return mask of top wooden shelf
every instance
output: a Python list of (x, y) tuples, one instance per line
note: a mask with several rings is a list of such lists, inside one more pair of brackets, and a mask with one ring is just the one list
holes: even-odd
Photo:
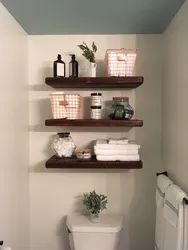
[(113, 89), (124, 88), (131, 89), (139, 87), (144, 81), (144, 78), (141, 76), (136, 76), (132, 77), (60, 77), (54, 78), (56, 77), (50, 77), (46, 78), (46, 84), (54, 88), (72, 88), (76, 89), (85, 88), (93, 88), (91, 89), (98, 88), (96, 89), (103, 88), (109, 88)]

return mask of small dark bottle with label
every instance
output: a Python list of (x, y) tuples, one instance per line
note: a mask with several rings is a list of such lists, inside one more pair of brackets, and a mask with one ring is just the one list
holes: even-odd
[(72, 59), (69, 64), (69, 77), (78, 77), (78, 63), (75, 59), (75, 55), (73, 53), (71, 56)]
[(53, 73), (54, 77), (65, 77), (65, 61), (64, 63), (61, 59), (61, 55), (59, 53), (56, 61), (54, 61), (53, 66)]

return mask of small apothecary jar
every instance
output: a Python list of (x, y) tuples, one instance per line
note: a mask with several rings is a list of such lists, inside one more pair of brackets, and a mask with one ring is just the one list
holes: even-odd
[(63, 157), (68, 158), (66, 157), (71, 157), (76, 148), (76, 146), (71, 136), (70, 137), (70, 133), (66, 132), (67, 133), (58, 133), (55, 138), (53, 142), (52, 143), (52, 148), (56, 155), (60, 156), (58, 157)]
[(97, 106), (97, 107), (102, 105), (102, 93), (91, 93), (91, 105), (89, 106)]
[(113, 103), (111, 108), (110, 117), (111, 118), (117, 120), (129, 120), (133, 117), (134, 113), (134, 111), (132, 107), (130, 106), (129, 101), (129, 97), (113, 97)]

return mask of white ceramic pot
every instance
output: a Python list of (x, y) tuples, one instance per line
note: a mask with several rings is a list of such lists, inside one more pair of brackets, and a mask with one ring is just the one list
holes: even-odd
[(96, 77), (96, 73), (97, 65), (98, 64), (90, 62), (89, 76), (90, 77)]
[(100, 220), (100, 218), (98, 214), (94, 214), (90, 213), (89, 217), (91, 222), (94, 223), (98, 223)]

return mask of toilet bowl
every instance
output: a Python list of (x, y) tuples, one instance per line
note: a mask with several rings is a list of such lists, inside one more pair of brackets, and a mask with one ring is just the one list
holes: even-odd
[(117, 250), (119, 239), (120, 232), (122, 228), (122, 216), (115, 215), (109, 214), (104, 214), (100, 216), (100, 221), (97, 223), (92, 223), (87, 216), (83, 215), (73, 214), (67, 216), (67, 230), (69, 233), (69, 239), (71, 250)]

